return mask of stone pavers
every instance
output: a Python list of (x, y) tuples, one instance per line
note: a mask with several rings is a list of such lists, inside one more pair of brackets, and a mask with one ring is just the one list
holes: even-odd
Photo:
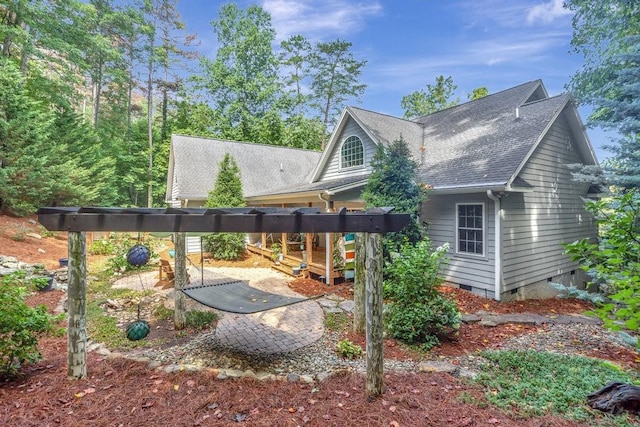
[(220, 344), (241, 352), (251, 354), (265, 354), (286, 353), (309, 345), (320, 339), (324, 331), (323, 322), (324, 318), (323, 311), (317, 302), (311, 300), (263, 312), (251, 314), (242, 314), (224, 313), (218, 322), (216, 330), (216, 337)]

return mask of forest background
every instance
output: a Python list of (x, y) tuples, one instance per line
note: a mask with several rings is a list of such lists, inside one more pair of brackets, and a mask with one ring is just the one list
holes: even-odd
[[(349, 102), (357, 102), (367, 88), (360, 78), (367, 61), (354, 55), (351, 42), (339, 39), (312, 43), (301, 35), (293, 35), (276, 45), (276, 35), (269, 13), (255, 4), (242, 9), (233, 3), (222, 4), (211, 24), (218, 50), (209, 57), (198, 57), (198, 40), (181, 21), (176, 0), (36, 0), (1, 0), (0, 11), (0, 211), (17, 215), (32, 214), (38, 207), (59, 205), (164, 206), (170, 135), (174, 133), (280, 145), (308, 149), (321, 149), (341, 109)], [(585, 67), (574, 76), (570, 88), (579, 103), (595, 105), (592, 121), (621, 132), (622, 139), (611, 144), (617, 157), (612, 163), (624, 176), (626, 185), (635, 185), (637, 179), (637, 131), (634, 108), (629, 109), (628, 99), (635, 99), (637, 64), (637, 3), (620, 0), (615, 7), (574, 0), (566, 6), (574, 15), (573, 49), (586, 58)], [(452, 78), (440, 75), (433, 84), (399, 99), (406, 115), (425, 114), (461, 101), (453, 97), (456, 88)], [(468, 95), (469, 100), (488, 93), (482, 86)]]

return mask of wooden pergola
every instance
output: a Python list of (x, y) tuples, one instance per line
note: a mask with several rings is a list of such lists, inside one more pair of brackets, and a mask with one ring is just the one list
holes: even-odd
[[(319, 208), (209, 208), (202, 209), (154, 208), (52, 207), (45, 207), (38, 210), (38, 220), (48, 231), (67, 231), (69, 244), (68, 325), (68, 378), (81, 379), (87, 376), (86, 283), (86, 232), (102, 231), (129, 232), (175, 232), (176, 255), (175, 282), (176, 314), (184, 305), (184, 295), (180, 291), (187, 282), (186, 265), (185, 232), (305, 233), (350, 232), (363, 233), (366, 248), (365, 269), (365, 282), (366, 356), (367, 360), (366, 391), (371, 397), (383, 392), (383, 358), (382, 277), (382, 233), (401, 231), (410, 221), (410, 214), (392, 214), (392, 208), (376, 208), (360, 212), (323, 213)], [(184, 320), (176, 318), (176, 328)]]

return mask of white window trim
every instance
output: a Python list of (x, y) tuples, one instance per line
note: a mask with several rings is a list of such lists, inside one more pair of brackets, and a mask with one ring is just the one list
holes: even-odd
[[(487, 238), (487, 229), (488, 229), (486, 213), (486, 204), (483, 202), (467, 202), (463, 203), (456, 203), (455, 208), (455, 242), (456, 254), (473, 257), (482, 258), (486, 258)], [(459, 206), (468, 206), (471, 205), (482, 205), (482, 236), (483, 234), (482, 243), (482, 254), (460, 251), (459, 244)]]
[[(352, 134), (345, 137), (340, 145), (338, 154), (339, 158), (339, 168), (342, 172), (342, 170), (352, 170), (365, 167), (366, 152), (365, 145), (363, 139), (359, 136), (355, 134)], [(362, 146), (363, 160), (363, 164), (359, 165), (344, 167), (343, 164), (343, 155), (342, 153), (345, 142), (352, 137), (357, 137), (360, 142)]]

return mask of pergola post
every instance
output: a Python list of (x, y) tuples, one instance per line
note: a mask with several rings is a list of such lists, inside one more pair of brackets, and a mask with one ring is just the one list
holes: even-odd
[(184, 288), (187, 283), (186, 260), (186, 233), (182, 232), (177, 232), (175, 235), (174, 250), (175, 248), (175, 263), (174, 296), (174, 325), (175, 329), (180, 330), (186, 328), (186, 298), (187, 298), (181, 290)]
[(68, 308), (67, 349), (67, 375), (69, 379), (81, 379), (87, 376), (87, 339), (86, 316), (86, 241), (85, 232), (68, 232), (68, 241), (69, 260), (68, 267)]
[(365, 237), (364, 233), (355, 233), (355, 265), (354, 290), (354, 306), (353, 329), (354, 333), (363, 333), (365, 330), (366, 321), (365, 314), (365, 293), (366, 273), (365, 262), (366, 258)]
[(365, 233), (366, 259), (365, 311), (366, 315), (366, 391), (368, 396), (373, 397), (381, 395), (383, 391), (383, 364), (384, 360), (383, 347), (383, 301), (382, 297), (383, 281), (382, 269), (383, 265), (382, 239), (380, 233)]

